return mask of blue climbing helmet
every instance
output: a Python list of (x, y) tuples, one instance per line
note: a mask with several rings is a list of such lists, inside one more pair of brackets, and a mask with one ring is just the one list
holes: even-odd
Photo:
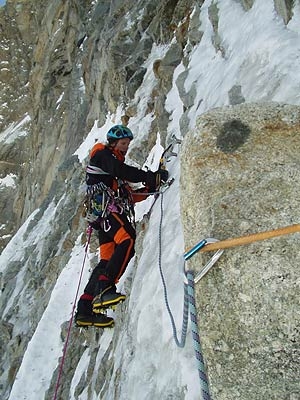
[(118, 140), (124, 138), (128, 138), (131, 140), (133, 139), (133, 135), (130, 129), (123, 125), (114, 125), (107, 133), (107, 139), (109, 142), (112, 141)]

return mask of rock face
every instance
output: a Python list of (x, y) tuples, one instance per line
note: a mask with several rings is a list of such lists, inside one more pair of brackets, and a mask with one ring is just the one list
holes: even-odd
[[(300, 385), (298, 377), (300, 356), (299, 347), (300, 334), (298, 265), (300, 261), (299, 244), (300, 233), (289, 235), (226, 250), (213, 268), (196, 286), (197, 300), (204, 355), (207, 361), (213, 396), (217, 400), (283, 398), (296, 399), (300, 391)], [(214, 110), (205, 114), (199, 118), (196, 129), (187, 135), (184, 142), (181, 159), (182, 173), (182, 214), (187, 248), (191, 247), (204, 238), (213, 237), (222, 240), (275, 229), (300, 222), (300, 206), (299, 195), (300, 107), (275, 104), (246, 104)], [(198, 272), (213, 254), (199, 253), (188, 261), (188, 268)]]
[[(152, 89), (151, 100), (145, 105), (145, 115), (153, 114), (150, 134), (137, 161), (144, 159), (155, 140), (154, 132), (160, 131), (164, 139), (170, 114), (165, 109), (166, 96), (172, 85), (173, 73), (177, 65), (187, 63), (188, 57), (194, 46), (201, 41), (203, 33), (199, 24), (199, 14), (202, 3), (190, 0), (138, 2), (130, 1), (56, 1), (47, 6), (45, 2), (38, 0), (19, 1), (8, 0), (5, 7), (0, 7), (0, 64), (0, 130), (7, 129), (27, 118), (27, 124), (23, 126), (25, 134), (17, 142), (0, 149), (1, 165), (0, 178), (13, 174), (16, 187), (3, 191), (4, 203), (1, 207), (0, 226), (1, 239), (0, 245), (2, 249), (20, 225), (35, 208), (40, 206), (47, 196), (59, 166), (75, 151), (95, 122), (102, 125), (108, 113), (114, 113), (118, 106), (122, 105), (122, 111), (130, 117), (136, 115), (138, 99), (133, 99), (143, 80), (146, 70), (143, 64), (149, 55), (153, 45), (169, 45), (169, 49), (163, 58), (154, 60), (153, 67), (157, 83)], [(186, 93), (184, 86), (186, 71), (182, 71), (176, 82), (184, 107), (186, 116), (194, 103), (196, 94), (194, 86)], [(218, 29), (219, 9), (215, 3), (207, 9), (213, 29), (212, 40), (216, 50), (224, 54)], [(293, 14), (293, 5), (291, 1), (277, 0), (273, 4), (286, 24)], [(245, 102), (241, 86), (235, 85), (228, 93), (231, 105)], [(254, 5), (252, 0), (239, 0), (240, 5), (247, 11)], [(188, 130), (188, 121), (185, 117), (181, 119), (182, 134)]]
[[(0, 179), (7, 179), (7, 186), (0, 188), (0, 248), (5, 250), (8, 241), (34, 211), (32, 219), (22, 234), (25, 258), (18, 259), (18, 243), (13, 244), (17, 259), (6, 266), (1, 276), (0, 321), (0, 387), (2, 399), (8, 399), (23, 355), (47, 305), (56, 280), (69, 258), (72, 246), (85, 228), (79, 217), (84, 171), (74, 154), (95, 122), (101, 127), (107, 116), (120, 108), (120, 113), (135, 118), (139, 106), (139, 116), (150, 119), (148, 136), (137, 151), (131, 154), (133, 161), (141, 162), (149, 152), (159, 131), (164, 142), (170, 117), (165, 100), (171, 88), (176, 86), (183, 110), (179, 123), (182, 137), (189, 131), (189, 112), (200, 105), (196, 84), (186, 87), (189, 57), (196, 45), (200, 43), (204, 32), (199, 17), (204, 0), (155, 0), (127, 1), (57, 0), (49, 2), (42, 0), (8, 0), (0, 11)], [(186, 233), (186, 245), (191, 246), (202, 237), (213, 236), (221, 239), (299, 222), (299, 112), (296, 106), (270, 105), (243, 105), (214, 111), (204, 115), (195, 131), (187, 135), (182, 156), (183, 176), (189, 176), (182, 183), (182, 210)], [(298, 284), (295, 266), (299, 263), (298, 236), (292, 235), (242, 248), (226, 251), (217, 265), (198, 286), (199, 316), (212, 389), (216, 400), (277, 398), (295, 400), (300, 388), (296, 373), (299, 362), (299, 316), (296, 309)], [(78, 398), (87, 387), (90, 395), (104, 393), (112, 378), (113, 350), (109, 347), (101, 363), (101, 377), (93, 377), (100, 342), (87, 332), (91, 360), (88, 367), (89, 373), (81, 377), (75, 390)], [(75, 368), (86, 348), (78, 332), (72, 338), (71, 350), (67, 360), (61, 398), (67, 399)], [(210, 23), (209, 32), (214, 50), (225, 59), (219, 27), (219, 2), (212, 2), (207, 11)], [(141, 89), (146, 71), (144, 64), (153, 48), (166, 46), (168, 50), (152, 61), (152, 70), (155, 78), (145, 105)], [(227, 87), (222, 102), (237, 105), (248, 101), (244, 88), (238, 81)], [(295, 1), (274, 0), (274, 6), (285, 25), (291, 18)], [(46, 212), (54, 212), (51, 226), (44, 227), (45, 238), (30, 237), (33, 226), (37, 226)], [(254, 6), (255, 0), (234, 0), (246, 14)], [(188, 263), (197, 268), (199, 258), (204, 263), (208, 257), (199, 254)], [(57, 376), (57, 371), (53, 375), (49, 395), (51, 399)], [(113, 346), (122, 332), (120, 327), (115, 329)], [(181, 63), (182, 69), (174, 82), (174, 71)], [(113, 381), (117, 388), (120, 379), (117, 373)], [(62, 338), (66, 336), (66, 327), (62, 326)], [(141, 249), (142, 241), (140, 237), (136, 246)]]
[[(141, 98), (134, 99), (146, 71), (142, 66), (148, 57), (154, 44), (158, 46), (169, 45), (175, 34), (177, 38), (165, 56), (153, 61), (156, 80), (143, 115), (152, 117), (148, 140), (136, 157), (137, 161), (144, 160), (154, 142), (158, 130), (164, 140), (169, 115), (164, 106), (166, 95), (171, 88), (174, 70), (184, 57), (183, 50), (189, 38), (194, 45), (200, 37), (198, 30), (199, 13), (190, 14), (194, 6), (194, 1), (105, 1), (54, 1), (48, 4), (39, 0), (20, 1), (8, 0), (6, 6), (0, 9), (0, 48), (1, 66), (0, 73), (1, 121), (0, 150), (1, 164), (0, 179), (10, 177), (12, 184), (1, 188), (0, 228), (1, 232), (1, 251), (32, 212), (36, 212), (25, 229), (22, 245), (26, 255), (24, 259), (12, 262), (1, 275), (0, 322), (0, 349), (3, 356), (0, 367), (0, 388), (3, 399), (8, 397), (26, 348), (48, 303), (55, 281), (67, 262), (72, 245), (84, 229), (79, 219), (82, 196), (81, 185), (84, 179), (84, 172), (73, 153), (80, 145), (95, 122), (102, 126), (108, 113), (114, 113), (118, 106), (130, 117), (135, 116)], [(72, 372), (65, 375), (62, 397), (67, 399), (74, 369), (85, 349), (79, 333), (72, 338), (74, 344), (66, 362), (66, 370)], [(31, 237), (32, 226), (39, 223), (45, 212), (55, 212), (55, 221), (44, 239)], [(102, 363), (104, 371), (103, 376), (109, 382), (112, 359), (107, 354)], [(88, 374), (77, 390), (79, 394), (94, 381), (92, 374)], [(24, 286), (19, 294), (18, 277), (21, 271)], [(51, 398), (57, 375), (54, 373), (52, 386), (48, 391)], [(100, 393), (105, 383), (98, 381), (95, 390)], [(96, 361), (93, 357), (89, 369), (93, 370)], [(11, 301), (11, 296), (17, 292), (16, 300)], [(17, 255), (19, 243), (15, 243), (15, 251)], [(8, 135), (14, 138), (10, 143), (7, 139)], [(88, 343), (94, 343), (91, 336)], [(62, 327), (64, 337), (66, 327)]]
[[(0, 80), (0, 96), (2, 100), (0, 128), (5, 129), (29, 117), (27, 124), (23, 126), (25, 134), (9, 147), (5, 145), (0, 151), (1, 163), (1, 178), (14, 173), (15, 190), (9, 189), (2, 193), (5, 200), (0, 219), (2, 241), (0, 245), (2, 249), (13, 234), (33, 210), (45, 201), (59, 167), (73, 154), (96, 121), (102, 126), (108, 113), (114, 113), (121, 104), (123, 113), (131, 117), (136, 114), (137, 102), (134, 98), (136, 90), (141, 84), (146, 70), (142, 65), (150, 54), (153, 44), (162, 45), (169, 43), (174, 34), (179, 38), (170, 48), (165, 57), (155, 63), (157, 83), (145, 108), (145, 115), (152, 114), (151, 132), (160, 131), (164, 139), (169, 115), (164, 108), (165, 97), (171, 86), (173, 72), (184, 56), (183, 49), (190, 37), (194, 45), (199, 38), (197, 34), (197, 14), (190, 16), (194, 1), (146, 1), (142, 4), (131, 1), (97, 1), (54, 1), (47, 7), (43, 1), (10, 1), (0, 11), (1, 24), (0, 55), (1, 59)], [(155, 141), (156, 135), (150, 133), (149, 139), (144, 144), (139, 161), (143, 160)]]

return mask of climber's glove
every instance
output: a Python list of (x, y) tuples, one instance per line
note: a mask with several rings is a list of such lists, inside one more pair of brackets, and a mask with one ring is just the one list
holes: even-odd
[(150, 194), (156, 191), (156, 174), (153, 172), (149, 170), (146, 173), (146, 178), (144, 183), (146, 186)]
[(148, 188), (150, 193), (152, 193), (156, 191), (160, 187), (162, 183), (166, 182), (168, 179), (169, 174), (167, 170), (163, 169), (159, 169), (157, 172), (147, 171), (147, 174), (145, 183)]
[(158, 187), (163, 183), (167, 182), (169, 175), (168, 171), (165, 169), (159, 169), (156, 173), (156, 180), (158, 183), (157, 187)]

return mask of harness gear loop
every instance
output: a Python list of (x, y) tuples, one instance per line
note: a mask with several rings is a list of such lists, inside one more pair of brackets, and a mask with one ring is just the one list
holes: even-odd
[(117, 200), (118, 204), (122, 208), (122, 212), (119, 213), (121, 213), (125, 212), (130, 222), (135, 225), (135, 220), (134, 203), (132, 194), (129, 188), (129, 187), (128, 183), (124, 182), (122, 179), (118, 178)]
[(97, 217), (104, 218), (106, 215), (108, 205), (111, 203), (114, 196), (113, 190), (108, 187), (102, 182), (92, 185), (87, 185), (86, 191), (86, 195), (83, 204), (84, 209), (83, 216), (85, 217), (89, 214), (93, 214)]
[(84, 211), (83, 216), (86, 217), (90, 214), (96, 217), (93, 222), (97, 221), (100, 222), (105, 219), (112, 212), (118, 213), (120, 214), (125, 213), (132, 223), (134, 220), (134, 209), (132, 204), (133, 200), (130, 191), (126, 188), (126, 184), (122, 180), (118, 179), (117, 181), (117, 188), (114, 190), (107, 186), (102, 182), (92, 185), (88, 185), (86, 191), (86, 196), (83, 204), (84, 206)]

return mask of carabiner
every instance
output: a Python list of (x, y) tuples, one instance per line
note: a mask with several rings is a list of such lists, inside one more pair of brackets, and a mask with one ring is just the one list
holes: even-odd
[(111, 226), (108, 219), (104, 219), (106, 220), (103, 220), (103, 228), (104, 232), (109, 232), (109, 231), (111, 228)]
[[(224, 251), (223, 249), (218, 249), (214, 254), (201, 270), (195, 277), (194, 279), (194, 283), (196, 283), (205, 276), (205, 275), (212, 267), (218, 260), (220, 258)], [(212, 243), (218, 242), (218, 240), (213, 238), (206, 238), (208, 239), (204, 239), (186, 253), (184, 255), (184, 259), (187, 260), (190, 258), (198, 251), (207, 244)], [(184, 272), (186, 276), (187, 270), (185, 266), (184, 265)]]

